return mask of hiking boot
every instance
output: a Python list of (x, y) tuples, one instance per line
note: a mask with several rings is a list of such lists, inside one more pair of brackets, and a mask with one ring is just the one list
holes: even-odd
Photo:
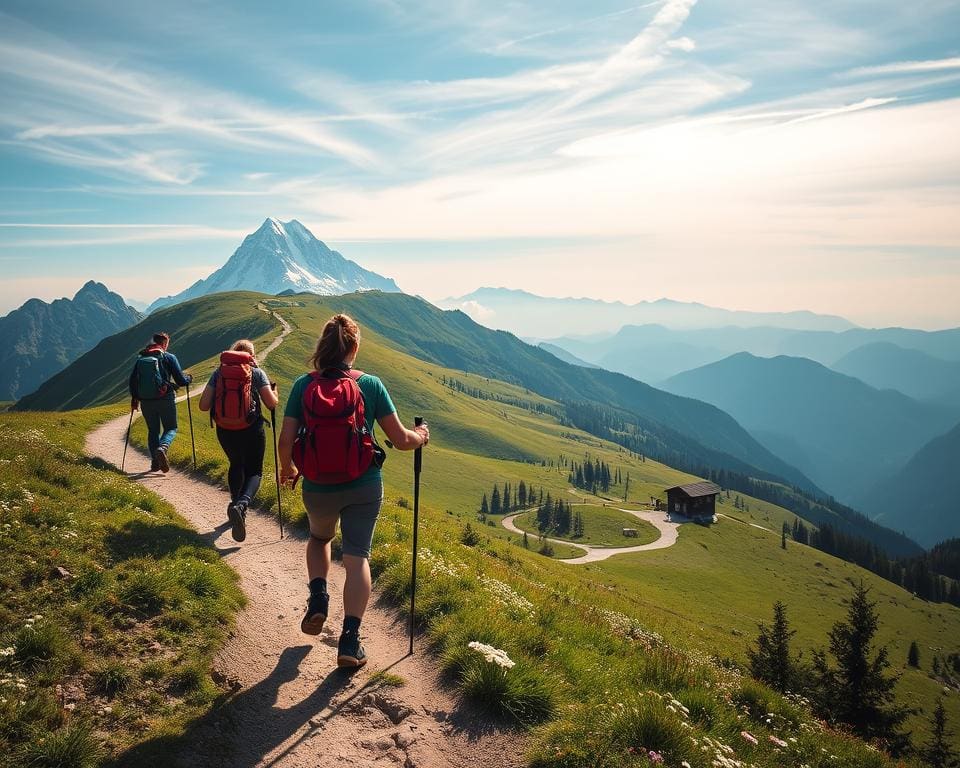
[(159, 466), (158, 461), (156, 457), (156, 453), (155, 452), (151, 454), (151, 460), (150, 471), (153, 472), (159, 471)]
[(309, 596), (307, 603), (307, 609), (300, 621), (300, 631), (307, 635), (319, 635), (325, 621), (327, 620), (327, 611), (330, 606), (330, 596), (325, 592), (318, 592)]
[(161, 472), (165, 473), (169, 472), (170, 467), (167, 455), (167, 449), (162, 446), (156, 450), (155, 456), (157, 467)]
[(366, 655), (360, 641), (359, 632), (345, 632), (339, 637), (337, 664), (339, 668), (358, 668), (364, 666), (367, 661)]
[(245, 509), (246, 505), (241, 502), (231, 502), (227, 508), (227, 515), (232, 527), (231, 535), (236, 542), (242, 542), (246, 539), (245, 518)]

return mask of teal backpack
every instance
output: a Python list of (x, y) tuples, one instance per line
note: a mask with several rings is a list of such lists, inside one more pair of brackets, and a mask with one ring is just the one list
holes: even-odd
[(140, 355), (137, 359), (134, 370), (135, 374), (137, 397), (141, 400), (161, 399), (169, 392), (169, 385), (166, 372), (161, 364), (162, 351), (158, 351)]

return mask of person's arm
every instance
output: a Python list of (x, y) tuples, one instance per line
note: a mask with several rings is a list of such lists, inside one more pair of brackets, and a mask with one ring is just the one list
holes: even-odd
[(296, 418), (285, 416), (283, 420), (282, 427), (278, 440), (278, 449), (280, 468), (280, 484), (286, 484), (292, 481), (297, 475), (297, 469), (294, 464), (292, 455), (293, 447), (299, 427), (300, 421)]
[(396, 412), (394, 412), (377, 420), (380, 426), (394, 447), (400, 450), (413, 450), (427, 444), (429, 440), (429, 430), (426, 423), (415, 427), (411, 430), (403, 426)]
[(139, 407), (139, 400), (136, 388), (136, 382), (137, 370), (135, 365), (130, 376), (128, 385), (131, 396), (131, 411), (136, 411)]
[(212, 406), (215, 393), (215, 388), (209, 382), (205, 387), (201, 395), (198, 405), (199, 410), (205, 412), (210, 410)]
[(278, 391), (276, 388), (277, 384), (267, 384), (259, 389), (259, 395), (262, 405), (272, 412), (279, 403)]
[(279, 399), (277, 386), (275, 383), (271, 384), (267, 375), (262, 369), (257, 368), (257, 381), (253, 383), (258, 385), (258, 391), (260, 402), (267, 410), (272, 411), (279, 405)]
[(166, 351), (164, 354), (169, 368), (169, 372), (173, 378), (174, 382), (179, 386), (185, 386), (192, 382), (192, 376), (184, 373), (175, 355)]

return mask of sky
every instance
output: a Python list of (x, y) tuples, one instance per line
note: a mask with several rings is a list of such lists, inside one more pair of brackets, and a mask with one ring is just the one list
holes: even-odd
[(395, 279), (403, 290), (437, 300), (487, 286), (517, 287), (546, 296), (584, 296), (632, 303), (664, 297), (756, 312), (804, 309), (840, 315), (864, 326), (960, 327), (960, 2), (950, 1), (744, 0), (574, 1), (370, 0), (256, 3), (197, 0), (191, 3), (2, 1), (0, 9), (0, 314), (28, 299), (70, 296), (88, 279), (99, 280), (129, 299), (144, 302), (181, 290), (216, 269), (266, 217), (301, 220), (321, 240), (363, 266)]

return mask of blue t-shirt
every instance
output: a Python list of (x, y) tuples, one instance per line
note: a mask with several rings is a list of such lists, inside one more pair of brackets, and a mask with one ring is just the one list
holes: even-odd
[[(365, 373), (356, 381), (363, 397), (366, 427), (372, 435), (377, 420), (395, 413), (396, 409), (382, 381), (376, 376)], [(372, 463), (366, 473), (355, 480), (339, 484), (316, 484), (303, 477), (303, 492), (336, 492), (371, 483), (382, 481), (381, 468)], [(308, 373), (297, 378), (293, 384), (284, 409), (284, 416), (297, 419), (302, 425), (306, 422), (302, 408), (303, 393), (313, 377)]]

